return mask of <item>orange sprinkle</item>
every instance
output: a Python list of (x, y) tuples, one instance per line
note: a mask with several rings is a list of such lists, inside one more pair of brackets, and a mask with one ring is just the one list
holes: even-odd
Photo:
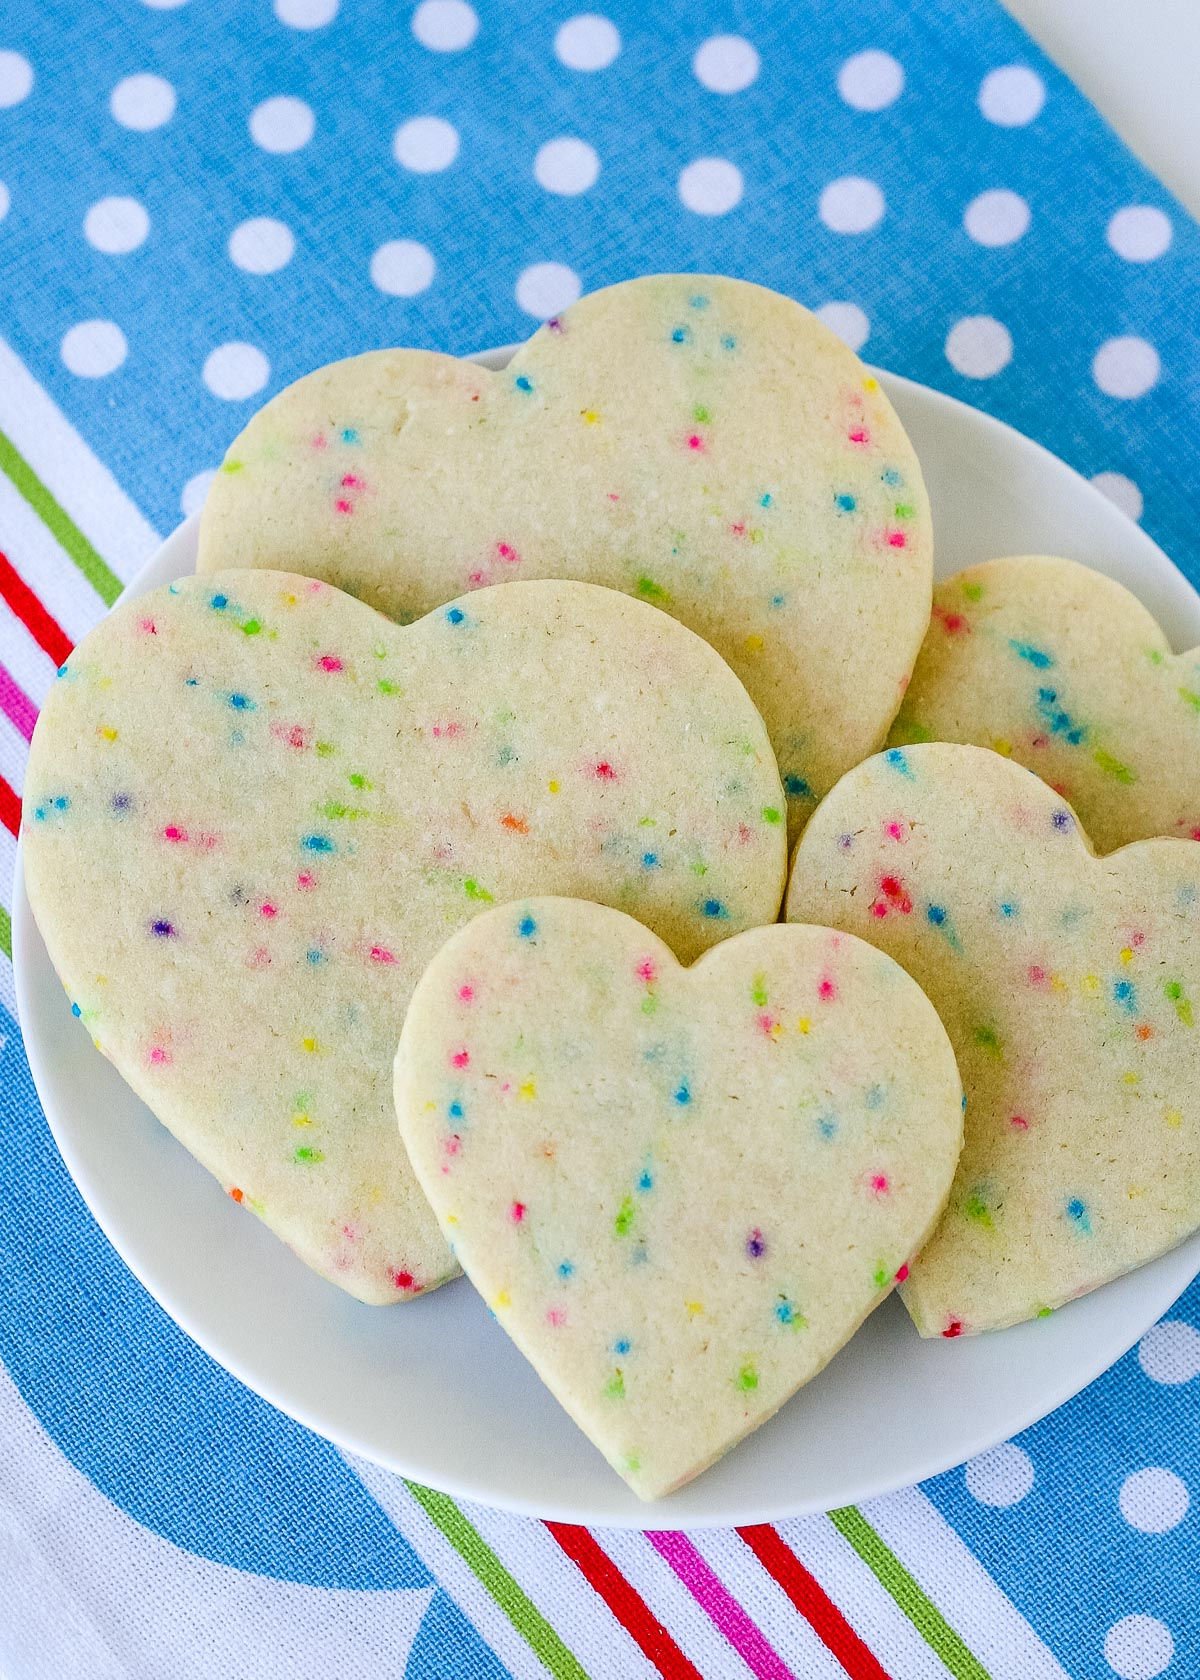
[(511, 813), (505, 813), (501, 819), (501, 825), (507, 829), (518, 833), (526, 834), (530, 831), (526, 820)]
[(228, 1193), (231, 1199), (240, 1204), (244, 1199), (244, 1194), (241, 1188), (235, 1187), (231, 1187)]

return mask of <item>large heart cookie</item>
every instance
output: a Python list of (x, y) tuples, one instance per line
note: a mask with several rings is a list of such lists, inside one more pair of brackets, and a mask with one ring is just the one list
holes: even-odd
[(955, 1336), (1038, 1316), (1164, 1252), (1200, 1225), (1200, 848), (1188, 841), (1150, 840), (1097, 859), (1064, 800), (1031, 773), (992, 752), (971, 746), (932, 744), (880, 754), (844, 778), (814, 816), (796, 853), (787, 903), (790, 920), (825, 920), (868, 939), (896, 958), (929, 994), (955, 1046), (968, 1100), (964, 1152), (946, 1216), (905, 1285), (905, 1301), (922, 1335)]
[(1070, 801), (1098, 849), (1107, 852), (1131, 841), (1161, 835), (1200, 839), (1200, 649), (1174, 656), (1160, 626), (1139, 601), (1119, 584), (1070, 560), (1040, 556), (999, 559), (969, 568), (936, 587), (933, 619), (890, 741), (898, 746), (931, 739), (988, 746), (1025, 764)]
[(136, 1092), (221, 1182), (320, 1272), (367, 1302), (401, 1299), (453, 1276), (454, 1264), (409, 1170), (396, 1134), (389, 1075), (407, 999), (427, 960), (458, 925), (493, 902), (549, 887), (631, 908), (686, 956), (777, 913), (786, 863), (781, 787), (765, 731), (740, 683), (710, 648), (664, 615), (618, 594), (577, 583), (535, 582), (482, 592), (401, 630), (358, 601), (309, 579), (255, 571), (188, 580), (122, 606), (78, 647), (49, 696), (34, 737), (25, 791), (24, 871), (39, 926), (78, 1015)]
[(920, 469), (907, 437), (875, 378), (822, 323), (790, 299), (744, 282), (709, 277), (660, 275), (592, 294), (540, 330), (501, 374), (426, 351), (384, 351), (335, 364), (304, 378), (267, 404), (230, 448), (207, 501), (201, 527), (200, 570), (245, 564), (302, 571), (355, 593), (403, 622), (477, 586), (513, 578), (572, 577), (620, 589), (665, 608), (715, 646), (741, 676), (767, 723), (787, 789), (794, 830), (837, 777), (884, 741), (927, 626), (931, 584), (931, 526)]
[(458, 933), (429, 965), (410, 1006), (396, 1061), (396, 1108), (412, 1164), (465, 1271), (565, 1408), (641, 1498), (658, 1497), (692, 1478), (769, 1417), (831, 1358), (892, 1287), (941, 1212), (962, 1141), (961, 1089), (949, 1041), (929, 1002), (897, 965), (860, 941), (822, 928), (759, 928), (725, 943), (687, 971), (645, 927), (609, 909), (556, 898), (499, 908)]

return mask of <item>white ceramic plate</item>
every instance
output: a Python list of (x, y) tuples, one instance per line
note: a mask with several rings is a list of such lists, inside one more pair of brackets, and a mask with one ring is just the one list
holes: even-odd
[[(862, 1500), (950, 1468), (1044, 1416), (1105, 1370), (1165, 1311), (1200, 1269), (1200, 1238), (1043, 1321), (973, 1340), (921, 1342), (896, 1299), (889, 1300), (834, 1362), (767, 1425), (696, 1482), (654, 1507), (639, 1503), (551, 1397), (464, 1280), (400, 1308), (366, 1308), (309, 1272), (261, 1225), (238, 1208), (139, 1102), (73, 1019), (28, 908), (18, 857), (13, 933), (19, 1011), (36, 1085), (63, 1158), (97, 1219), (128, 1265), (182, 1328), (225, 1367), (279, 1408), (346, 1448), (454, 1495), (539, 1516), (616, 1527), (731, 1525), (767, 1521)], [(931, 491), (941, 572), (1006, 553), (1053, 552), (1083, 560), (1121, 580), (1157, 615), (1177, 650), (1200, 642), (1200, 598), (1146, 535), (1063, 463), (1012, 430), (940, 394), (886, 374), (883, 381), (919, 453)], [(197, 532), (194, 518), (179, 528), (129, 589), (139, 594), (194, 570)], [(479, 358), (503, 366), (507, 353)]]

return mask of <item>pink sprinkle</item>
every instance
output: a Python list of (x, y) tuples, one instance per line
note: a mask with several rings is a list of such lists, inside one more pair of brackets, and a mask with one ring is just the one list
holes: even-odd
[(313, 890), (317, 884), (316, 878), (309, 871), (301, 871), (297, 877), (297, 889), (304, 891)]
[(701, 452), (704, 450), (704, 439), (698, 434), (693, 434), (688, 437), (687, 442), (689, 448), (694, 451)]
[(349, 514), (353, 511), (351, 502), (344, 498), (340, 498), (335, 501), (335, 511), (343, 514)]
[(886, 538), (888, 545), (896, 549), (901, 549), (906, 547), (907, 541), (904, 531), (894, 530), (888, 533)]
[(848, 434), (850, 442), (855, 444), (862, 445), (868, 444), (870, 440), (868, 431), (863, 427), (859, 426), (851, 429)]
[(415, 1294), (422, 1292), (424, 1286), (416, 1283), (413, 1274), (406, 1269), (393, 1269), (390, 1274), (395, 1287), (402, 1290), (410, 1291)]
[(364, 487), (364, 481), (353, 473), (348, 473), (342, 477), (341, 484), (343, 488), (354, 489), (359, 489)]
[(1129, 944), (1134, 948), (1138, 948), (1145, 943), (1145, 932), (1137, 931), (1130, 934)]
[(886, 903), (880, 899), (876, 899), (871, 906), (871, 913), (876, 917), (881, 919), (887, 916), (888, 910)]
[(327, 654), (320, 657), (317, 663), (320, 669), (326, 672), (334, 673), (344, 670), (343, 662), (338, 656)]
[(739, 537), (744, 537), (746, 533), (746, 525), (744, 520), (735, 523), (730, 526), (731, 533)]
[(478, 569), (469, 574), (468, 579), (469, 584), (473, 586), (482, 586), (486, 581), (486, 575), (482, 570)]
[(455, 1156), (459, 1154), (461, 1147), (462, 1140), (460, 1134), (452, 1134), (444, 1140), (443, 1147), (444, 1153), (450, 1156)]
[(889, 838), (900, 843), (904, 837), (904, 829), (902, 824), (898, 821), (893, 821), (886, 824), (885, 831)]
[(271, 965), (271, 956), (266, 947), (258, 947), (252, 953), (248, 961), (248, 966), (252, 969), (261, 969)]
[(511, 1205), (510, 1210), (510, 1219), (515, 1224), (519, 1224), (523, 1222), (526, 1212), (526, 1205), (518, 1201), (514, 1201)]
[(741, 844), (747, 844), (753, 839), (753, 833), (749, 826), (744, 823), (740, 823), (738, 829), (738, 839)]
[(648, 984), (655, 980), (657, 971), (653, 960), (646, 958), (638, 966), (636, 972), (638, 977), (644, 982)]
[(500, 559), (511, 564), (519, 563), (521, 558), (518, 552), (510, 544), (503, 542), (496, 542), (496, 551)]
[(823, 1001), (834, 1001), (838, 995), (835, 983), (830, 978), (823, 978), (820, 982), (818, 988), (818, 996)]
[(342, 1229), (342, 1234), (348, 1241), (355, 1242), (359, 1240), (360, 1236), (359, 1228), (352, 1224), (345, 1224)]
[(558, 1328), (564, 1326), (566, 1322), (566, 1310), (560, 1307), (550, 1307), (546, 1313), (546, 1322), (552, 1327)]
[(905, 1262), (897, 1271), (894, 1275), (896, 1283), (902, 1283), (908, 1279), (910, 1267)]
[(757, 1016), (757, 1024), (759, 1028), (765, 1035), (770, 1036), (777, 1024), (776, 1018), (768, 1013), (762, 1013)]
[(150, 618), (144, 618), (140, 620), (139, 627), (143, 633), (154, 635), (158, 633), (154, 620)]
[(461, 722), (453, 721), (445, 724), (435, 724), (432, 729), (432, 734), (435, 739), (445, 738), (450, 739), (460, 737), (464, 732), (464, 727)]
[(465, 1047), (457, 1051), (453, 1052), (450, 1059), (452, 1064), (455, 1068), (460, 1069), (467, 1067), (470, 1061), (470, 1057), (469, 1052)]
[(1046, 984), (1048, 977), (1045, 969), (1037, 965), (1032, 965), (1027, 969), (1028, 980), (1031, 985), (1041, 987)]
[(888, 1179), (884, 1174), (876, 1174), (870, 1178), (870, 1187), (873, 1193), (879, 1196), (888, 1194), (890, 1187)]
[(323, 434), (315, 434), (311, 440), (310, 446), (314, 449), (319, 450), (323, 450), (328, 447), (328, 438)]
[(370, 957), (373, 962), (385, 965), (394, 965), (397, 959), (391, 950), (378, 945), (373, 945), (370, 950)]
[(1015, 1129), (1026, 1131), (1030, 1128), (1028, 1119), (1020, 1115), (1013, 1115), (1010, 1119), (1010, 1125)]
[(169, 825), (163, 829), (163, 835), (166, 840), (173, 843), (183, 843), (187, 841), (188, 836), (185, 830), (175, 825)]
[(262, 904), (260, 908), (260, 913), (264, 918), (272, 919), (276, 917), (278, 913), (277, 907), (272, 903), (268, 901)]
[(473, 986), (468, 983), (460, 987), (457, 995), (460, 1001), (466, 1003), (474, 1001), (475, 993)]
[(172, 1061), (170, 1053), (164, 1048), (160, 1046), (153, 1046), (150, 1051), (148, 1057), (149, 1064), (157, 1066), (170, 1065)]
[(619, 494), (615, 492), (607, 492), (607, 498), (612, 502), (618, 502), (620, 498)]
[(594, 776), (598, 779), (612, 781), (617, 780), (617, 773), (609, 761), (600, 761), (594, 768)]

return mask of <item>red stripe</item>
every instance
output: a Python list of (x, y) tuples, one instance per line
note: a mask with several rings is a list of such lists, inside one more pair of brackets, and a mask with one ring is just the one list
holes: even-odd
[(699, 1672), (687, 1658), (642, 1598), (586, 1528), (547, 1521), (545, 1527), (652, 1664), (666, 1680), (704, 1680)]
[(20, 826), (21, 804), (19, 797), (4, 778), (0, 776), (0, 822), (16, 837)]
[(0, 551), (0, 595), (57, 667), (64, 663), (72, 650), (72, 643), (55, 619), (51, 616), (33, 591), (16, 570), (6, 556)]
[(738, 1528), (737, 1532), (765, 1569), (783, 1590), (852, 1680), (891, 1680), (886, 1671), (820, 1584), (773, 1527), (765, 1524)]

